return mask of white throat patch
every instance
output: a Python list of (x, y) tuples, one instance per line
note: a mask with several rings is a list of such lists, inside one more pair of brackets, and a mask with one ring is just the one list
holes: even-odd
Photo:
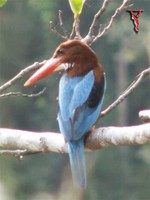
[(66, 70), (65, 71), (69, 69), (74, 67), (75, 65), (75, 63), (61, 63), (63, 64), (59, 65), (59, 67), (57, 67), (54, 71), (64, 70), (62, 69)]
[(65, 70), (67, 70), (74, 67), (75, 63), (63, 63), (62, 65)]

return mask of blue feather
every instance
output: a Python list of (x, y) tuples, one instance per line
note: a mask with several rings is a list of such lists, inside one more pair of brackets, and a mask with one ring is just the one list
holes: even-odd
[[(77, 77), (71, 78), (66, 74), (63, 75), (60, 81), (59, 88), (59, 108), (58, 119), (60, 127), (60, 130), (64, 135), (67, 140), (73, 139), (73, 136), (75, 137), (74, 139), (80, 139), (83, 135), (85, 132), (79, 130), (79, 127), (84, 124), (82, 124), (82, 121), (87, 117), (89, 113), (88, 114), (84, 108), (82, 113), (81, 111), (78, 117), (74, 124), (74, 118), (76, 109), (83, 105), (85, 103), (89, 96), (93, 86), (94, 82), (94, 75), (92, 70), (88, 74), (83, 77)], [(84, 129), (88, 129), (91, 127), (88, 127)]]
[[(97, 119), (99, 115), (101, 108), (103, 100), (104, 93), (105, 87), (105, 76), (103, 80), (104, 84), (102, 87), (102, 96), (99, 97), (98, 105), (95, 106), (88, 104), (88, 101), (94, 86), (95, 78), (93, 69), (84, 76), (80, 77), (70, 77), (65, 73), (61, 78), (59, 86), (59, 108), (58, 117), (59, 127), (61, 132), (64, 136), (67, 142), (68, 146), (69, 156), (70, 160), (73, 179), (74, 184), (79, 187), (86, 188), (86, 172), (85, 168), (84, 149), (83, 137), (86, 132), (90, 129)], [(101, 82), (100, 85), (101, 87)], [(100, 91), (95, 91), (98, 92)]]
[(85, 165), (84, 150), (84, 146), (83, 139), (82, 139), (78, 141), (70, 141), (66, 144), (68, 144), (69, 157), (70, 159), (71, 169), (74, 185), (80, 188), (86, 188), (86, 172)]

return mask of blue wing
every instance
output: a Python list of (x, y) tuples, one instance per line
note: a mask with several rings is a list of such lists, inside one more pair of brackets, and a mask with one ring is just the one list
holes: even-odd
[[(86, 131), (88, 131), (95, 122), (97, 119), (102, 105), (103, 97), (103, 93), (100, 97), (96, 106), (91, 106), (92, 104), (92, 96), (94, 100), (93, 95), (95, 95), (100, 92), (96, 91), (95, 93), (96, 94), (92, 94), (94, 90), (94, 80), (95, 82), (94, 74), (93, 70), (83, 77), (75, 77), (71, 78), (66, 74), (63, 75), (60, 81), (59, 90), (59, 107), (58, 120), (61, 133), (63, 134), (67, 141), (72, 140), (76, 140), (80, 139), (84, 135)], [(104, 91), (104, 85), (100, 84), (101, 85), (102, 85)]]
[(86, 186), (86, 171), (85, 167), (84, 148), (83, 135), (88, 131), (98, 118), (102, 104), (104, 94), (105, 86), (105, 79), (104, 75), (98, 83), (95, 82), (94, 72), (90, 71), (88, 74), (83, 77), (75, 77), (71, 78), (66, 74), (63, 75), (60, 81), (59, 90), (59, 107), (58, 120), (61, 133), (62, 133), (67, 141), (68, 148), (70, 161), (73, 180), (74, 184), (78, 187), (85, 188)]

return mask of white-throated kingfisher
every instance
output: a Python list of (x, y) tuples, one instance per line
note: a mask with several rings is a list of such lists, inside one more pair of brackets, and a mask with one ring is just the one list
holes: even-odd
[(78, 187), (85, 188), (86, 186), (86, 173), (84, 153), (84, 139), (86, 132), (90, 130), (97, 120), (101, 110), (105, 89), (106, 82), (105, 79), (105, 75), (102, 67), (98, 60), (96, 55), (92, 49), (84, 43), (78, 40), (68, 40), (58, 46), (52, 57), (38, 70), (29, 78), (25, 84), (25, 86), (31, 85), (55, 71), (59, 70), (64, 69), (64, 72), (60, 80), (59, 85), (59, 93), (58, 102), (59, 106), (58, 119), (60, 131), (63, 135), (68, 146), (69, 155), (73, 180), (74, 184)]

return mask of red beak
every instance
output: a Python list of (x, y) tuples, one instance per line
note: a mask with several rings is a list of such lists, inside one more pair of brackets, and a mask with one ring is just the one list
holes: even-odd
[(36, 83), (37, 82), (47, 76), (53, 73), (59, 66), (61, 64), (60, 59), (61, 58), (52, 58), (49, 60), (39, 69), (25, 82), (24, 86), (29, 86)]

